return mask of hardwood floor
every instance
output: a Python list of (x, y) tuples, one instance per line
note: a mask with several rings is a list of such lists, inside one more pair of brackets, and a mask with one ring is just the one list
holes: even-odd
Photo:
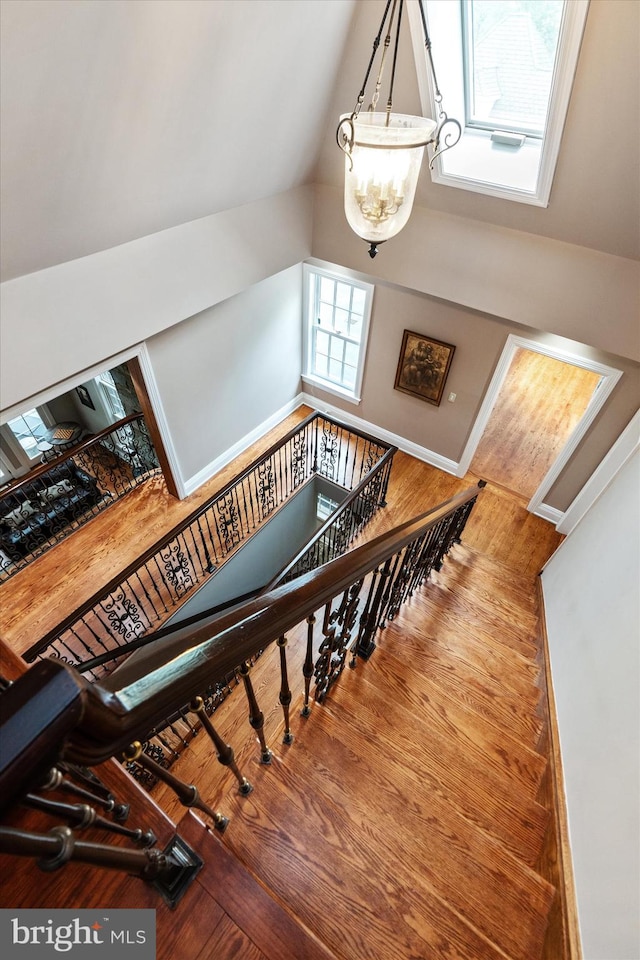
[(566, 443), (585, 411), (600, 378), (598, 374), (529, 350), (518, 348), (499, 393), (488, 423), (473, 458), (472, 470), (530, 499)]
[[(565, 960), (561, 910), (556, 888), (555, 824), (549, 807), (544, 672), (541, 668), (536, 575), (561, 540), (551, 525), (527, 513), (522, 499), (491, 485), (484, 490), (464, 533), (463, 544), (454, 546), (443, 566), (382, 631), (371, 659), (345, 671), (323, 705), (314, 704), (310, 718), (300, 718), (305, 624), (288, 635), (289, 678), (295, 696), (291, 711), (294, 743), (282, 744), (283, 719), (278, 697), (277, 648), (272, 644), (251, 671), (274, 758), (270, 766), (260, 764), (255, 736), (247, 724), (247, 703), (239, 687), (213, 717), (219, 731), (234, 747), (239, 765), (255, 790), (244, 798), (202, 732), (173, 769), (184, 781), (195, 782), (206, 801), (232, 818), (223, 838), (209, 836), (197, 817), (188, 816), (163, 784), (154, 789), (153, 798), (195, 846), (209, 838), (234, 857), (218, 860), (210, 845), (206, 857), (216, 863), (173, 915), (157, 914), (164, 952), (184, 960), (286, 958), (287, 952), (273, 953), (275, 941), (289, 943), (289, 960), (298, 960), (324, 948), (338, 960), (452, 960)], [(436, 505), (476, 481), (473, 476), (458, 480), (400, 453), (393, 468), (387, 506), (366, 530), (366, 537)], [(75, 596), (104, 576), (97, 558), (86, 576), (70, 549), (60, 556), (56, 584), (64, 580), (64, 555), (72, 565)], [(14, 587), (10, 634), (19, 641), (19, 603), (43, 578), (42, 573)], [(147, 905), (148, 887), (127, 881), (126, 905)], [(296, 946), (290, 930), (280, 937), (267, 932), (287, 930), (284, 918), (301, 923), (308, 948)], [(79, 896), (72, 869), (57, 877), (58, 895), (64, 897), (65, 884)], [(119, 905), (113, 882), (93, 902), (102, 906)], [(116, 567), (115, 541), (100, 549), (105, 570)], [(146, 500), (159, 528), (175, 511), (151, 506), (151, 490)], [(145, 521), (133, 525), (130, 518), (113, 521), (146, 540)], [(247, 871), (234, 893), (232, 863)], [(46, 617), (42, 612), (29, 618), (32, 631)], [(52, 904), (41, 887), (41, 905)], [(59, 603), (67, 592), (56, 586)], [(13, 898), (5, 882), (3, 898)]]

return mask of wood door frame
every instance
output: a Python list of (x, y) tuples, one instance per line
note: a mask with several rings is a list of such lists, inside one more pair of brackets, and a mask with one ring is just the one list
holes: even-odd
[(457, 475), (461, 477), (468, 472), (474, 455), (485, 430), (503, 384), (518, 349), (524, 349), (597, 373), (601, 378), (600, 383), (596, 386), (583, 415), (527, 505), (529, 511), (554, 523), (561, 522), (563, 512), (544, 503), (544, 499), (604, 405), (622, 375), (622, 371), (599, 362), (576, 354), (570, 350), (509, 334), (461, 458)]

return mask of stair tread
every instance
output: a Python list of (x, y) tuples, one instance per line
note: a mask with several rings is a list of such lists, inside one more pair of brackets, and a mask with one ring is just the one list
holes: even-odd
[[(293, 763), (275, 763), (274, 769), (255, 772), (256, 792), (247, 798), (231, 795), (225, 803), (237, 813), (224, 839), (323, 941), (332, 943), (339, 957), (366, 956), (372, 960), (396, 960), (444, 955), (473, 960), (501, 957), (508, 942), (513, 960), (530, 960), (540, 949), (554, 889), (502, 850), (495, 855), (500, 863), (489, 868), (472, 862), (465, 845), (473, 827), (456, 820), (457, 832), (446, 835), (446, 827), (429, 821), (429, 798), (407, 802), (397, 797), (392, 804), (404, 814), (404, 823), (391, 825), (386, 813), (388, 796), (379, 790), (377, 777), (359, 761), (345, 789), (337, 775), (322, 767), (318, 771), (314, 756), (300, 748), (297, 762), (309, 760), (296, 770)], [(456, 844), (461, 874), (446, 865)], [(503, 923), (512, 903), (517, 913), (517, 924)], [(428, 859), (438, 860), (444, 880), (437, 880), (438, 864), (425, 868)], [(487, 901), (499, 905), (491, 919), (487, 915)], [(346, 749), (339, 740), (329, 737), (335, 749)], [(484, 838), (476, 843), (486, 854), (488, 840)], [(419, 872), (412, 865), (418, 855), (422, 859)], [(311, 735), (321, 742), (323, 730)], [(509, 888), (505, 905), (505, 883)]]
[[(549, 814), (529, 791), (515, 786), (486, 765), (481, 751), (461, 760), (459, 743), (445, 743), (441, 738), (432, 736), (428, 725), (415, 718), (410, 712), (396, 708), (391, 723), (381, 719), (380, 709), (384, 710), (384, 699), (362, 701), (355, 715), (349, 710), (348, 705), (333, 697), (323, 705), (317, 722), (325, 729), (330, 719), (340, 724), (346, 743), (352, 737), (369, 735), (371, 750), (379, 751), (389, 759), (400, 753), (409, 772), (402, 775), (413, 783), (416, 789), (425, 788), (444, 798), (461, 814), (497, 839), (508, 849), (531, 866), (539, 854)], [(404, 725), (394, 730), (394, 721)], [(398, 729), (405, 731), (404, 736), (398, 736)], [(394, 761), (398, 776), (402, 773)], [(367, 729), (365, 721), (373, 725)]]
[[(534, 797), (547, 766), (545, 758), (511, 736), (508, 731), (501, 731), (474, 711), (451, 698), (427, 677), (410, 677), (405, 666), (401, 664), (402, 672), (398, 677), (387, 672), (383, 687), (367, 677), (365, 664), (347, 677), (349, 683), (338, 683), (331, 689), (330, 702), (344, 705), (361, 700), (370, 710), (375, 711), (377, 722), (383, 729), (388, 729), (398, 722), (400, 731), (411, 730), (413, 725), (425, 732), (419, 749), (427, 749), (429, 744), (456, 757), (463, 771), (468, 764), (473, 769), (481, 765), (499, 782), (523, 797)], [(380, 664), (385, 651), (374, 652), (374, 657), (380, 654)], [(376, 677), (382, 677), (381, 666), (376, 672)]]
[(209, 952), (200, 955), (217, 960), (241, 955), (244, 960), (295, 960), (334, 960), (335, 955), (281, 905), (226, 847), (219, 836), (211, 834), (195, 815), (188, 813), (179, 824), (179, 834), (191, 845), (199, 851), (205, 862), (198, 876), (200, 884), (206, 889), (245, 936), (242, 942), (229, 941), (229, 929), (221, 930), (214, 943), (209, 942)]
[[(429, 588), (414, 596), (420, 606), (424, 607), (425, 613), (430, 610), (438, 613), (446, 608), (447, 622), (463, 625), (469, 630), (474, 632), (490, 645), (504, 651), (505, 655), (513, 652), (534, 663), (537, 655), (536, 637), (537, 621), (529, 617), (523, 618), (518, 610), (507, 608), (499, 610), (489, 595), (484, 595), (482, 590), (473, 591), (468, 585), (462, 585), (440, 578), (435, 582), (429, 583)], [(490, 604), (490, 614), (486, 609)]]
[[(392, 625), (404, 630), (407, 624), (413, 624), (413, 629), (421, 634), (434, 637), (448, 649), (463, 653), (470, 663), (487, 669), (489, 673), (499, 672), (507, 689), (515, 693), (531, 694), (535, 692), (541, 673), (539, 665), (533, 657), (522, 653), (503, 643), (496, 633), (496, 628), (469, 616), (466, 611), (447, 608), (447, 598), (435, 596), (427, 590), (421, 594), (414, 595), (397, 616), (385, 629)], [(442, 614), (446, 608), (446, 619)]]
[[(447, 650), (442, 643), (431, 637), (412, 633), (411, 637), (414, 642), (408, 648), (406, 631), (394, 629), (394, 624), (390, 624), (378, 638), (378, 649), (403, 661), (409, 660), (414, 672), (434, 678), (443, 691), (459, 699), (497, 726), (502, 724), (527, 745), (535, 747), (542, 731), (543, 721), (534, 714), (541, 694), (540, 688), (532, 686), (530, 693), (526, 694), (522, 691), (517, 694), (507, 690), (501, 676), (497, 671), (492, 674), (473, 665), (456, 650)], [(376, 653), (367, 664), (367, 668), (376, 670), (379, 659)]]

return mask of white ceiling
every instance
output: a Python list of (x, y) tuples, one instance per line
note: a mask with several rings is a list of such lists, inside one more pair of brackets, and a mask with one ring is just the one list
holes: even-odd
[[(314, 181), (339, 184), (343, 161), (334, 141), (338, 114), (352, 109), (363, 75), (384, 0), (55, 0), (2, 0), (2, 158), (2, 254), (3, 280), (29, 273)], [(571, 242), (625, 257), (639, 257), (639, 64), (640, 4), (634, 0), (592, 0), (550, 207), (536, 208), (432, 184), (427, 175), (422, 175), (417, 202), (433, 209)], [(413, 64), (409, 59), (398, 80), (395, 106), (403, 112), (420, 111)]]
[(1, 39), (3, 280), (28, 273), (286, 190), (310, 180), (318, 152), (325, 114), (356, 0), (266, 0), (3, 0)]

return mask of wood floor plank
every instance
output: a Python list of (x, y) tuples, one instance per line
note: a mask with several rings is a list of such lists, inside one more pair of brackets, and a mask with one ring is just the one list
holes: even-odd
[[(491, 622), (483, 622), (481, 615), (474, 618), (474, 623), (470, 624), (464, 611), (457, 609), (447, 609), (447, 617), (442, 619), (442, 610), (447, 596), (435, 596), (433, 592), (427, 590), (411, 598), (411, 609), (407, 607), (401, 610), (395, 622), (400, 629), (413, 615), (425, 615), (416, 634), (415, 643), (421, 643), (421, 637), (432, 637), (450, 651), (457, 651), (472, 663), (488, 670), (491, 674), (500, 676), (508, 689), (517, 694), (538, 697), (537, 686), (541, 672), (539, 664), (495, 640), (496, 633)], [(407, 637), (407, 649), (411, 649), (411, 638)]]
[(406, 862), (371, 842), (370, 832), (361, 835), (341, 812), (315, 791), (303, 791), (295, 779), (285, 791), (286, 770), (290, 769), (283, 764), (278, 789), (257, 791), (248, 798), (231, 797), (231, 806), (242, 806), (242, 814), (224, 838), (236, 855), (262, 876), (270, 887), (324, 942), (330, 943), (339, 960), (366, 957), (370, 960), (421, 960), (443, 956), (464, 960), (504, 960), (503, 954), (439, 899), (425, 883), (412, 862)]
[[(440, 898), (511, 956), (522, 956), (523, 941), (531, 952), (542, 943), (546, 916), (554, 891), (498, 842), (452, 809), (450, 804), (428, 789), (421, 792), (411, 780), (411, 764), (399, 751), (394, 759), (368, 749), (366, 706), (360, 708), (358, 719), (363, 721), (357, 735), (354, 724), (310, 724), (296, 751), (297, 770), (287, 767), (286, 775), (304, 778), (305, 783), (321, 782), (323, 792), (341, 812), (341, 822), (348, 821), (352, 828), (378, 849), (387, 848), (388, 856), (408, 862), (420, 862), (420, 876)], [(533, 842), (539, 847), (540, 837)]]
[[(497, 728), (478, 713), (441, 690), (436, 683), (427, 676), (420, 675), (400, 664), (398, 673), (388, 674), (383, 688), (388, 711), (395, 720), (395, 705), (399, 704), (427, 729), (430, 737), (442, 741), (456, 742), (470, 759), (482, 755), (484, 764), (516, 789), (522, 788), (526, 795), (535, 796), (546, 768), (546, 759), (519, 741), (509, 732)], [(362, 674), (371, 686), (362, 695), (364, 702), (369, 703), (373, 679), (369, 681), (364, 668)], [(391, 667), (391, 662), (387, 659), (386, 666)]]
[[(413, 645), (411, 651), (411, 669), (420, 675), (428, 675), (436, 680), (439, 688), (468, 706), (499, 728), (505, 727), (523, 743), (535, 749), (539, 741), (543, 726), (542, 720), (533, 713), (539, 698), (538, 688), (533, 688), (530, 697), (510, 693), (498, 677), (493, 677), (479, 671), (462, 656), (447, 650), (433, 638), (420, 636), (419, 643)], [(388, 625), (378, 643), (378, 648), (404, 662), (406, 658), (406, 634), (393, 623)], [(376, 671), (380, 662), (380, 669), (384, 669), (384, 662), (374, 655), (367, 663), (367, 671)]]
[[(352, 692), (347, 699), (363, 696), (356, 713), (334, 695), (319, 711), (318, 725), (326, 732), (334, 721), (347, 743), (352, 736), (369, 737), (371, 753), (376, 751), (395, 767), (396, 757), (401, 757), (406, 768), (401, 778), (406, 782), (411, 782), (414, 791), (425, 789), (453, 807), (469, 820), (497, 839), (514, 854), (530, 865), (534, 863), (544, 837), (548, 813), (529, 792), (525, 793), (504, 780), (484, 764), (482, 755), (478, 754), (458, 765), (458, 750), (453, 746), (433, 737), (428, 724), (423, 724), (409, 711), (397, 713), (394, 718), (404, 724), (394, 730), (381, 720), (378, 711), (383, 698), (364, 699), (364, 691)], [(363, 718), (370, 724), (368, 729)]]
[[(209, 949), (198, 956), (198, 960), (214, 960), (237, 957), (249, 960), (318, 960), (333, 960), (333, 953), (307, 930), (303, 929), (269, 894), (259, 882), (243, 868), (238, 860), (232, 856), (219, 835), (208, 832), (196, 816), (189, 814), (180, 822), (180, 834), (194, 848), (202, 849), (204, 843), (208, 852), (203, 869), (198, 876), (199, 883), (223, 909), (226, 919), (221, 937), (216, 931), (217, 951)], [(237, 952), (233, 953), (227, 939), (231, 925), (237, 928), (230, 943), (237, 944)]]
[(223, 916), (212, 937), (197, 956), (197, 960), (239, 960), (268, 960), (265, 956), (256, 946), (227, 916)]

